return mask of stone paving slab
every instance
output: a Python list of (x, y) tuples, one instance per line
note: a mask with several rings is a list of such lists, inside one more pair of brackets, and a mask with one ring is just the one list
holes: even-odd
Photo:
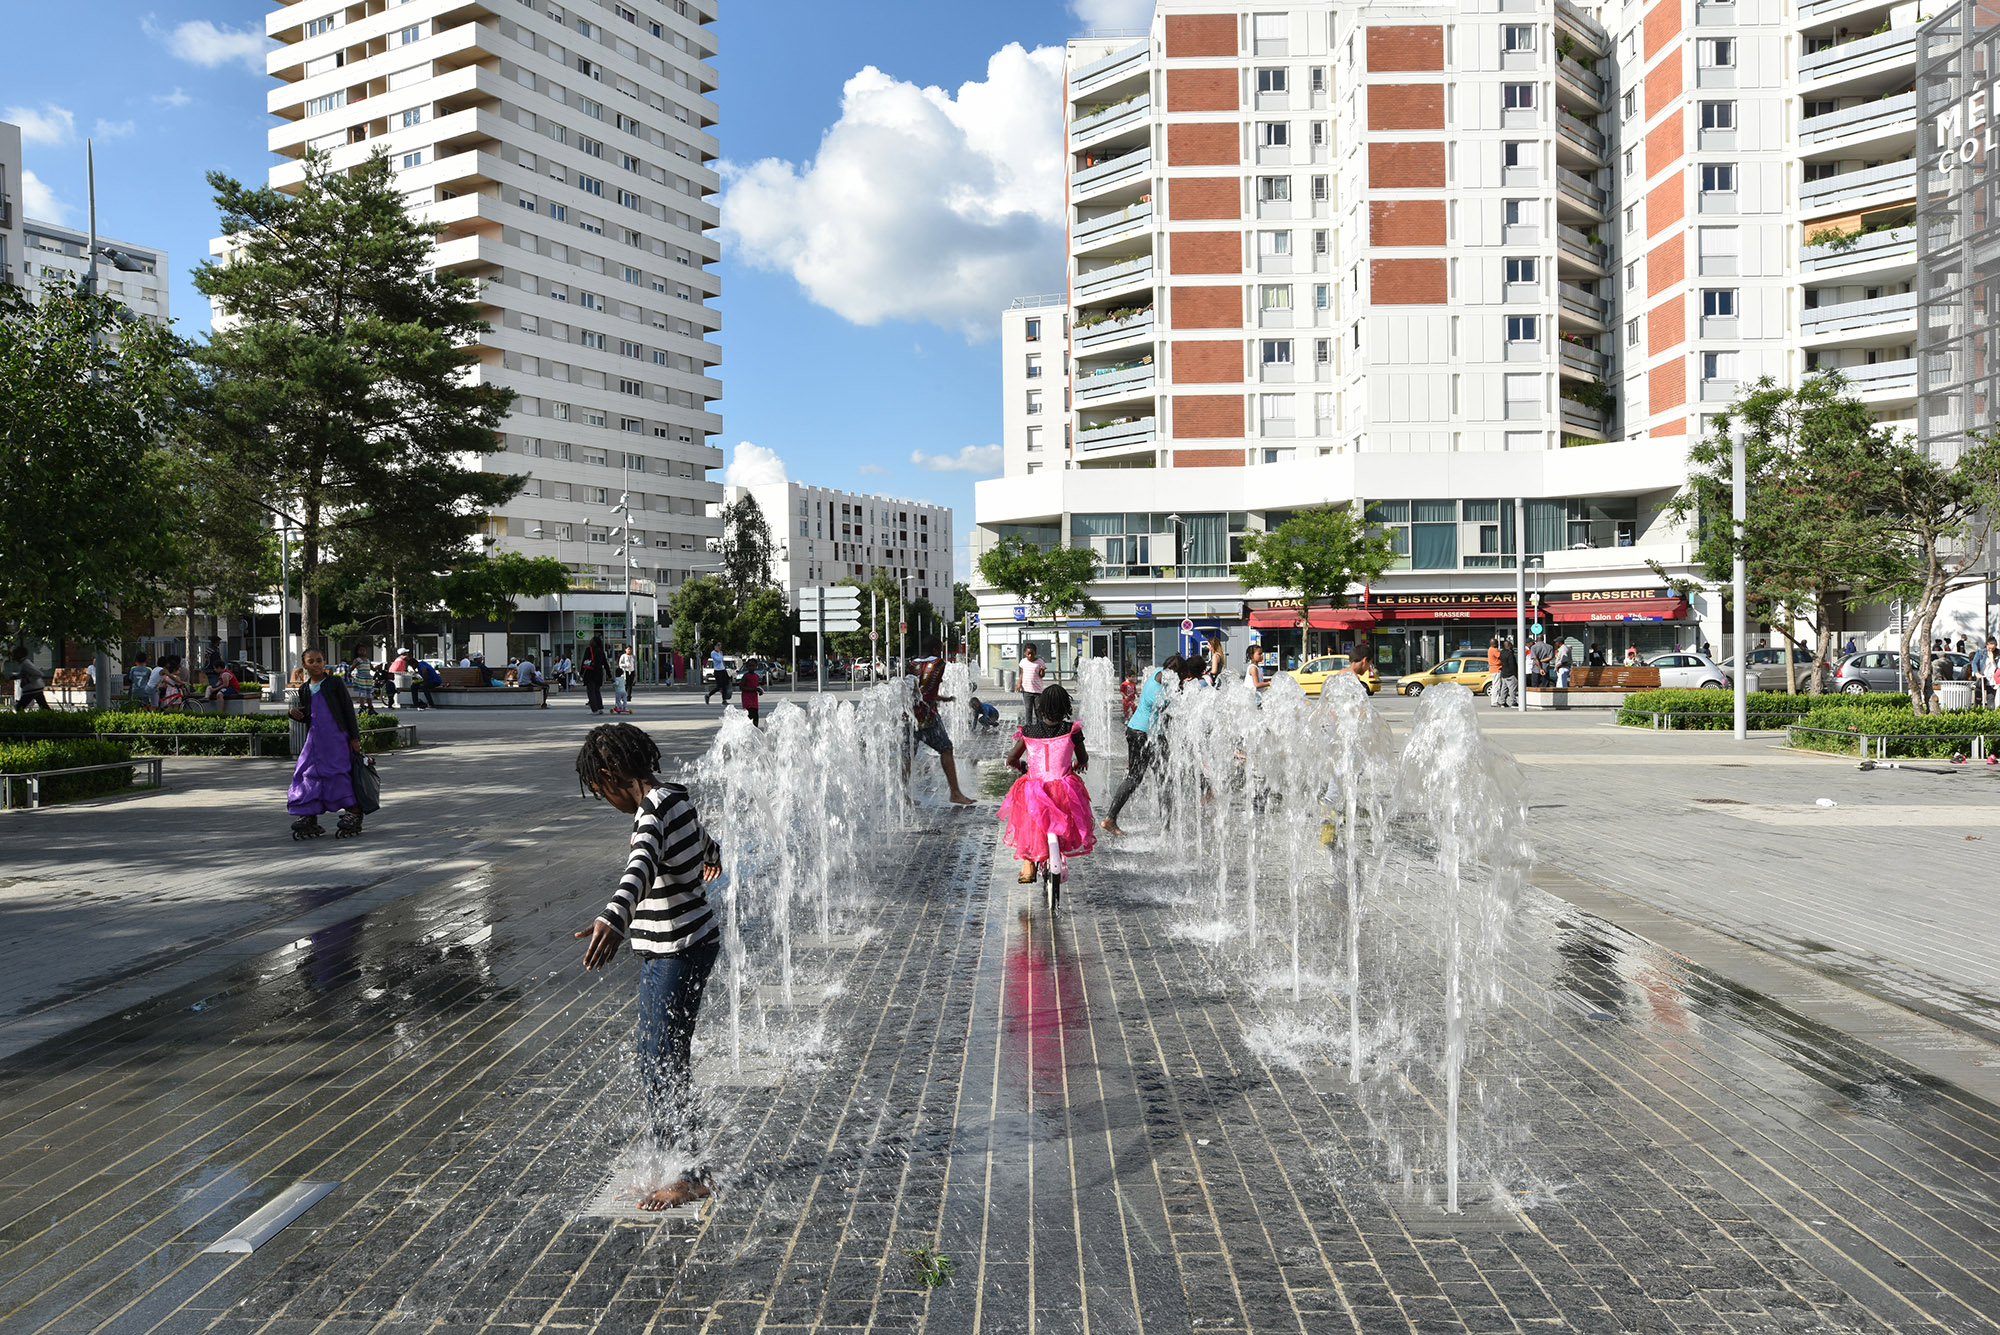
[[(591, 1205), (630, 1137), (631, 964), (585, 977), (569, 934), (593, 913), (616, 866), (623, 819), (588, 804), (529, 846), (501, 851), (480, 875), (429, 889), (179, 990), (140, 1014), (109, 1017), (0, 1063), (0, 1329), (30, 1331), (1194, 1331), (1992, 1331), (2000, 1323), (2000, 1111), (1555, 898), (1531, 893), (1502, 962), (1506, 991), (1475, 1072), (1493, 1107), (1474, 1137), (1511, 1207), (1452, 1220), (1432, 1204), (1430, 1086), (1355, 1089), (1321, 1041), (1338, 995), (1294, 1008), (1186, 930), (1198, 907), (1144, 834), (1080, 861), (1063, 909), (1044, 912), (997, 851), (990, 804), (971, 814), (928, 812), (883, 858), (827, 945), (801, 951), (799, 1006), (755, 992), (744, 1052), (756, 1080), (737, 1079), (719, 994), (711, 994), (698, 1045), (725, 1181), (698, 1222), (593, 1218)], [(202, 1256), (199, 1249), (299, 1178), (340, 1178), (342, 1187), (249, 1258)], [(929, 1288), (909, 1252), (927, 1247), (952, 1259), (952, 1277)], [(1417, 909), (1389, 904), (1384, 919), (1414, 933)]]

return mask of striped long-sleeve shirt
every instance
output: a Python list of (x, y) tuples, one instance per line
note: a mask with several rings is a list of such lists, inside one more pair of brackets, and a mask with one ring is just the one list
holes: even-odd
[(618, 888), (599, 917), (628, 938), (635, 955), (658, 956), (680, 953), (717, 937), (719, 928), (703, 887), (703, 866), (719, 863), (719, 848), (704, 830), (685, 787), (664, 782), (646, 794), (634, 819), (630, 855)]

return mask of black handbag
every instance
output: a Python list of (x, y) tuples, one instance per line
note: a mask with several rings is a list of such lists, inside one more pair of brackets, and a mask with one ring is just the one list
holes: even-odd
[(361, 753), (355, 753), (351, 770), (351, 779), (358, 810), (365, 816), (380, 809), (380, 775), (372, 757)]

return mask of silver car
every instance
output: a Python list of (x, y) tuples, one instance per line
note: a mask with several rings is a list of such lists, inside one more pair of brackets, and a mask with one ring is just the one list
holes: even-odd
[[(1761, 689), (1772, 690), (1774, 681), (1777, 689), (1784, 690), (1785, 650), (1781, 647), (1765, 647), (1752, 650), (1749, 655), (1750, 672), (1759, 677)], [(1814, 656), (1810, 650), (1794, 647), (1790, 652), (1800, 689), (1804, 691), (1815, 670), (1824, 671), (1815, 662)], [(1732, 656), (1719, 664), (1727, 680), (1734, 684), (1736, 658)]]
[(1899, 652), (1873, 649), (1846, 656), (1834, 670), (1831, 689), (1848, 694), (1860, 694), (1872, 691), (1895, 692), (1902, 689)]
[(1658, 668), (1661, 688), (1678, 689), (1724, 689), (1729, 683), (1721, 668), (1706, 656), (1698, 653), (1682, 651), (1659, 654), (1647, 661), (1647, 666)]

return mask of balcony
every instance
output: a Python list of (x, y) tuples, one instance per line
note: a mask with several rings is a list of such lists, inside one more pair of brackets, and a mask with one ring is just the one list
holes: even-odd
[(1898, 270), (1913, 272), (1916, 260), (1915, 225), (1866, 233), (1844, 248), (1823, 244), (1802, 246), (1800, 252), (1801, 268), (1814, 279), (1849, 278), (1854, 281)]
[(1603, 353), (1578, 343), (1558, 341), (1561, 372), (1564, 376), (1589, 380), (1602, 380), (1608, 378), (1610, 371), (1610, 359)]
[(1819, 95), (1830, 86), (1873, 76), (1899, 75), (1905, 83), (1914, 72), (1916, 25), (1908, 24), (1886, 32), (1850, 40), (1798, 58), (1799, 77), (1807, 96)]
[(1610, 44), (1600, 31), (1597, 20), (1582, 13), (1564, 0), (1556, 0), (1555, 8), (1558, 24), (1559, 36), (1568, 36), (1595, 55), (1609, 54)]
[(1601, 221), (1608, 217), (1608, 208), (1603, 191), (1579, 173), (1557, 166), (1556, 171), (1558, 207), (1568, 204), (1579, 208), (1593, 218)]
[(1605, 142), (1602, 135), (1585, 121), (1565, 111), (1558, 111), (1555, 118), (1560, 147), (1568, 147), (1590, 159), (1593, 165), (1601, 167), (1604, 163)]
[(1600, 240), (1593, 240), (1594, 234), (1559, 223), (1555, 229), (1559, 261), (1567, 259), (1582, 265), (1595, 275), (1602, 276), (1610, 273), (1611, 261), (1609, 248)]
[(1832, 369), (1845, 379), (1850, 389), (1864, 402), (1874, 406), (1900, 406), (1914, 403), (1916, 396), (1916, 358), (1907, 358), (1867, 364), (1821, 369)]
[(1132, 76), (1144, 73), (1148, 67), (1150, 56), (1150, 42), (1143, 40), (1134, 45), (1071, 72), (1069, 83), (1072, 95), (1079, 96), (1093, 89), (1101, 88)]
[(1074, 299), (1079, 303), (1096, 300), (1123, 289), (1139, 286), (1151, 286), (1154, 264), (1152, 255), (1145, 255), (1135, 259), (1077, 274), (1074, 287)]
[(1843, 173), (1802, 183), (1800, 187), (1800, 209), (1807, 214), (1837, 211), (1845, 212), (1913, 198), (1915, 187), (1915, 161), (1910, 157), (1873, 168)]
[(1801, 333), (1805, 339), (1822, 340), (1861, 332), (1873, 336), (1891, 337), (1906, 330), (1914, 331), (1916, 294), (1912, 292), (1871, 299), (1823, 305), (1801, 312)]
[(1571, 399), (1563, 398), (1560, 402), (1560, 418), (1562, 431), (1568, 435), (1586, 436), (1599, 441), (1609, 435), (1606, 419), (1603, 415)]
[(1139, 361), (1114, 365), (1094, 370), (1079, 370), (1072, 380), (1073, 397), (1078, 404), (1099, 403), (1142, 395), (1150, 397), (1155, 380), (1155, 369), (1150, 352)]
[(1885, 137), (1914, 138), (1915, 122), (1915, 93), (1911, 91), (1804, 119), (1799, 127), (1802, 150), (1812, 153), (1834, 145), (1857, 145)]
[(1143, 123), (1149, 115), (1150, 94), (1139, 93), (1113, 105), (1105, 106), (1072, 122), (1071, 129), (1071, 142), (1073, 146), (1080, 146), (1091, 137), (1117, 130), (1135, 127)]
[(1556, 61), (1558, 84), (1574, 90), (1587, 99), (1597, 108), (1601, 109), (1604, 104), (1604, 82), (1602, 78), (1573, 57), (1559, 54)]
[(1122, 319), (1107, 320), (1086, 326), (1079, 321), (1072, 326), (1075, 348), (1079, 355), (1108, 349), (1129, 341), (1152, 337), (1155, 325), (1155, 312), (1151, 305)]
[(1127, 232), (1144, 226), (1153, 218), (1152, 200), (1144, 200), (1077, 224), (1072, 233), (1072, 242), (1075, 247), (1081, 249), (1103, 244)]
[(1128, 421), (1094, 427), (1080, 426), (1075, 435), (1076, 446), (1084, 452), (1096, 452), (1153, 443), (1157, 438), (1157, 417), (1149, 415)]
[(1151, 151), (1148, 147), (1133, 150), (1073, 172), (1070, 180), (1071, 198), (1077, 200), (1118, 186), (1145, 179), (1151, 170)]
[(1557, 286), (1558, 303), (1563, 317), (1573, 317), (1600, 330), (1607, 327), (1606, 304), (1602, 298), (1576, 284), (1558, 281)]

